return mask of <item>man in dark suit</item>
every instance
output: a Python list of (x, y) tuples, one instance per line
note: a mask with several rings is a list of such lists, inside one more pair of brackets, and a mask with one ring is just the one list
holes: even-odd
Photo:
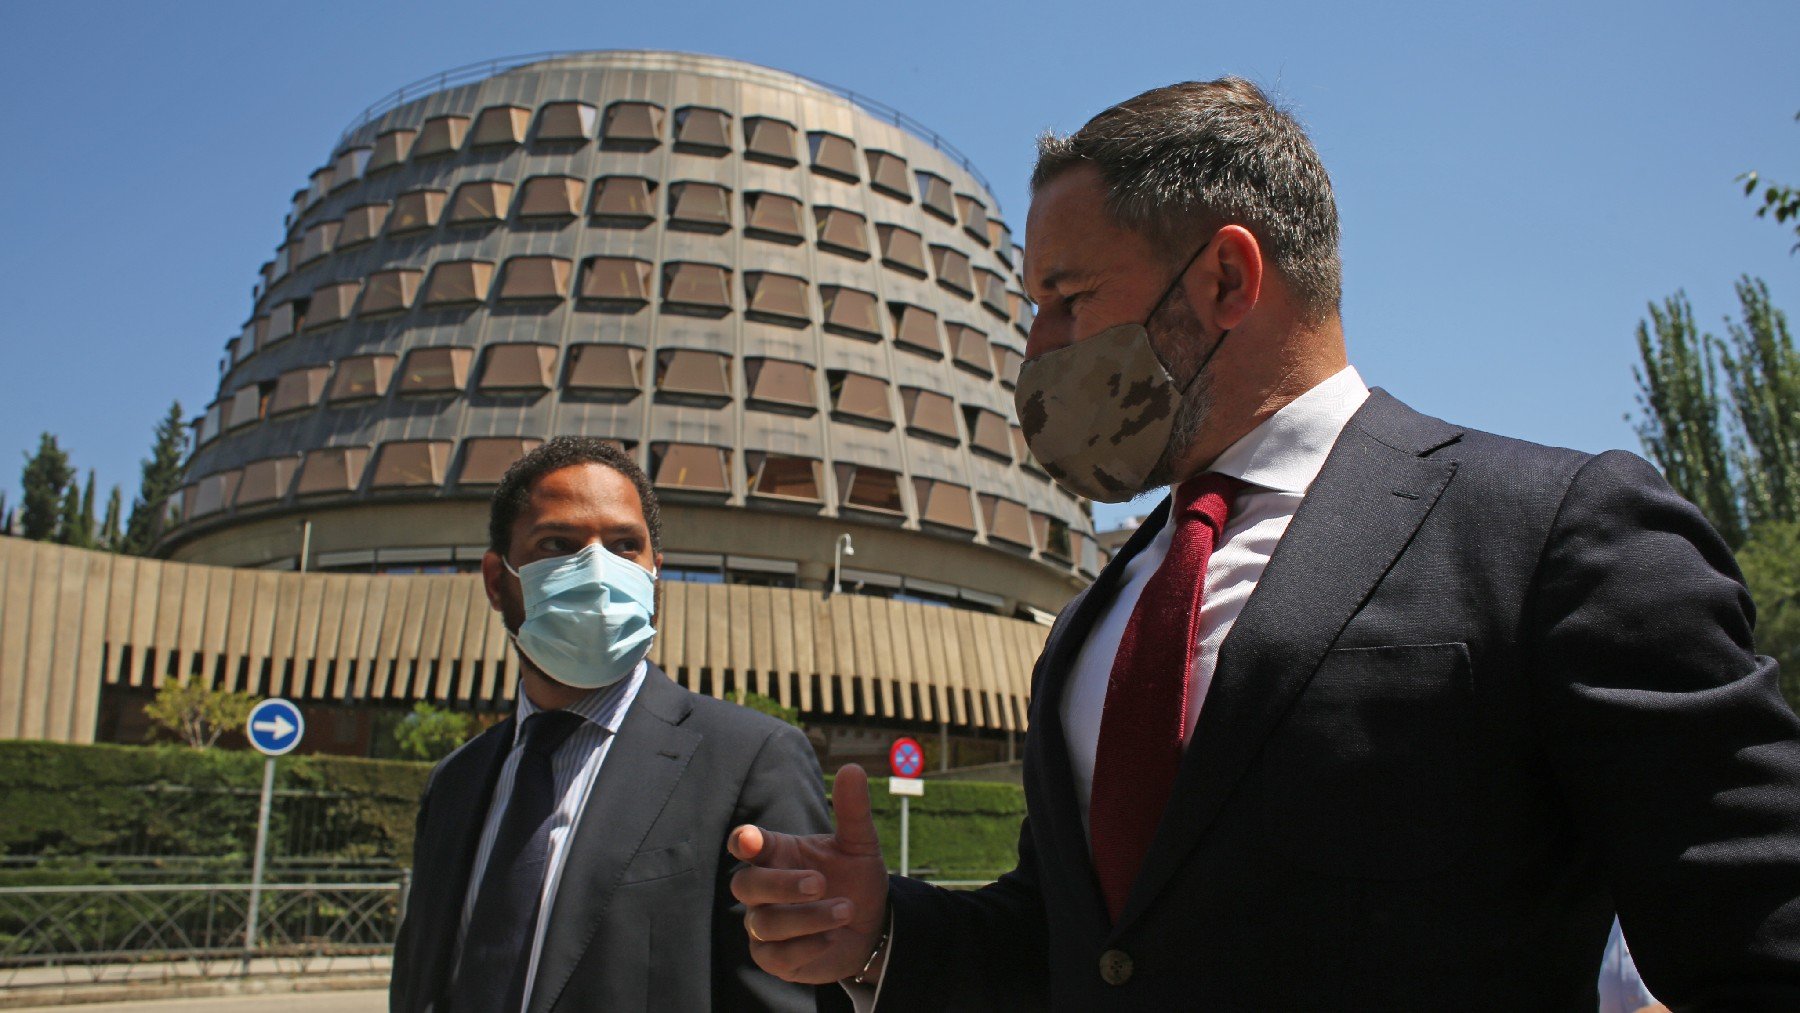
[(733, 877), (758, 963), (792, 981), (845, 981), (862, 1009), (1594, 1010), (1596, 973), (1615, 909), (1648, 986), (1674, 1009), (1800, 1010), (1800, 723), (1775, 690), (1774, 663), (1753, 653), (1751, 605), (1727, 546), (1643, 460), (1619, 451), (1593, 457), (1472, 431), (1414, 412), (1349, 369), (1339, 314), (1338, 222), (1327, 176), (1304, 132), (1248, 82), (1226, 79), (1159, 88), (1106, 111), (1071, 136), (1042, 141), (1028, 226), (1026, 281), (1039, 307), (1017, 393), (1034, 455), (1067, 487), (1105, 501), (1168, 485), (1171, 494), (1056, 623), (1037, 665), (1024, 763), (1028, 807), (1016, 869), (985, 889), (958, 894), (884, 874), (859, 771), (839, 774), (836, 835), (797, 836), (744, 827), (731, 849), (752, 864)]
[(803, 834), (828, 829), (820, 772), (808, 741), (796, 729), (763, 715), (682, 689), (648, 660), (653, 579), (661, 559), (657, 501), (643, 473), (627, 455), (597, 439), (564, 437), (546, 443), (514, 464), (496, 491), (483, 575), (490, 600), (520, 649), (521, 679), (517, 713), (453, 753), (434, 770), (419, 811), (412, 893), (395, 951), (390, 1006), (397, 1013), (695, 1010), (814, 1010), (815, 990), (771, 977), (749, 961), (739, 907), (727, 890), (726, 833), (747, 818)]

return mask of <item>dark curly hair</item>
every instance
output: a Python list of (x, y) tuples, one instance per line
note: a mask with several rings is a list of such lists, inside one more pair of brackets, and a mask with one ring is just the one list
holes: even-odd
[(509, 468), (496, 489), (491, 502), (489, 528), (490, 549), (504, 557), (509, 552), (511, 528), (529, 499), (532, 487), (538, 479), (549, 472), (580, 464), (598, 464), (612, 469), (631, 481), (638, 493), (653, 552), (660, 553), (662, 545), (658, 502), (649, 479), (630, 454), (614, 442), (590, 436), (561, 436), (549, 440), (520, 458)]

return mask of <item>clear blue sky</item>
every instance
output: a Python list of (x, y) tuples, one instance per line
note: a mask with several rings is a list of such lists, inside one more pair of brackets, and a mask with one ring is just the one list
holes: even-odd
[(1113, 101), (1174, 80), (1241, 74), (1272, 88), (1308, 125), (1334, 179), (1343, 221), (1347, 328), (1353, 360), (1370, 382), (1458, 423), (1586, 450), (1634, 448), (1633, 329), (1648, 302), (1685, 287), (1702, 322), (1718, 331), (1739, 273), (1765, 276), (1779, 305), (1800, 317), (1800, 258), (1788, 254), (1794, 235), (1758, 218), (1732, 179), (1746, 168), (1800, 183), (1800, 4), (1789, 2), (1552, 4), (1130, 3), (566, 3), (30, 3), (0, 0), (0, 416), (0, 487), (16, 505), (19, 468), (42, 430), (58, 434), (78, 465), (133, 493), (152, 427), (175, 398), (194, 415), (213, 397), (222, 345), (248, 315), (253, 274), (278, 243), (285, 204), (360, 109), (406, 82), (469, 62), (548, 49), (668, 47), (742, 58), (853, 88), (908, 112), (963, 148), (994, 184), (1008, 220), (1021, 227), (1035, 134), (1070, 130)]

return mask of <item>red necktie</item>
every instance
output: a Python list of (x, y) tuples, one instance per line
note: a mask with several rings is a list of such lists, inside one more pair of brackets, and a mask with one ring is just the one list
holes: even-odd
[(1180, 763), (1189, 683), (1195, 657), (1208, 561), (1223, 532), (1231, 496), (1242, 483), (1228, 476), (1207, 473), (1185, 481), (1176, 491), (1168, 523), (1174, 527), (1168, 555), (1146, 583), (1124, 630), (1110, 675), (1098, 741), (1089, 815), (1093, 861), (1110, 916), (1118, 921), (1167, 804)]

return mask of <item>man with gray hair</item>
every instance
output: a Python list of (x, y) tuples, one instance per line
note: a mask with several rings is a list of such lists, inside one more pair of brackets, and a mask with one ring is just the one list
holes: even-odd
[(1341, 322), (1337, 213), (1328, 177), (1302, 129), (1249, 82), (1232, 78), (1155, 89), (1101, 113), (1070, 137), (1042, 141), (1027, 232), (1025, 282), (1039, 305), (1016, 395), (1032, 454), (1069, 490), (1111, 503), (1163, 486), (1170, 494), (1085, 592), (1064, 607), (1036, 666), (1025, 761), (1027, 808), (1016, 869), (984, 889), (957, 893), (886, 875), (859, 769), (839, 773), (834, 835), (795, 836), (744, 826), (731, 839), (753, 959), (790, 981), (843, 981), (864, 1009), (1267, 1010), (1596, 1009), (1596, 969), (1616, 910), (1648, 985), (1673, 1008), (1800, 1010), (1800, 723), (1775, 690), (1775, 663), (1754, 653), (1751, 605), (1727, 546), (1645, 461), (1623, 451), (1592, 455), (1524, 443), (1426, 417), (1365, 382), (1349, 364)]

